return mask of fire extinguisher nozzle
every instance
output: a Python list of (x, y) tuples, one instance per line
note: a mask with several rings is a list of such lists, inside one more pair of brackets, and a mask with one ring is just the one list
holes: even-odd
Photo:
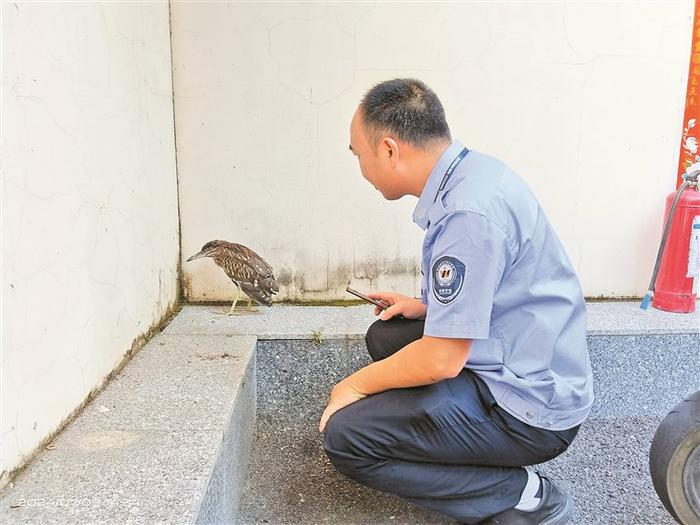
[(645, 295), (641, 303), (640, 308), (643, 310), (647, 310), (650, 304), (652, 297), (652, 292), (648, 291)]

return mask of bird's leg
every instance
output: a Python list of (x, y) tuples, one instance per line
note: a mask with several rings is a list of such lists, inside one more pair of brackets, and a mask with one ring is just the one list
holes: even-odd
[(248, 304), (247, 311), (250, 313), (259, 313), (259, 311), (257, 307), (257, 303), (256, 302), (256, 306), (252, 306), (252, 301), (250, 297), (248, 297)]
[(234, 315), (234, 309), (239, 297), (240, 290), (238, 286), (236, 286), (236, 292), (234, 300), (230, 309), (227, 315)]

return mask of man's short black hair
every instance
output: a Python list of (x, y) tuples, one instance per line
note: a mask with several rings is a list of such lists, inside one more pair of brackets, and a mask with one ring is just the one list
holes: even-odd
[(360, 106), (364, 123), (370, 143), (375, 146), (383, 134), (389, 133), (401, 140), (419, 148), (425, 149), (435, 142), (450, 142), (451, 138), (443, 107), (436, 94), (422, 81), (409, 78), (401, 78), (382, 82), (371, 88), (362, 99)]

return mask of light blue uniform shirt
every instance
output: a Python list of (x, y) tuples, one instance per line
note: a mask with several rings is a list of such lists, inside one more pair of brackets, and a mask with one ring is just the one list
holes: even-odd
[(423, 278), (421, 300), (427, 307), (424, 334), (436, 337), (473, 339), (467, 365), (484, 380), (499, 405), (515, 417), (533, 426), (554, 430), (563, 430), (579, 424), (587, 417), (594, 399), (591, 368), (586, 339), (586, 309), (581, 287), (567, 255), (536, 199), (522, 179), (500, 160), (471, 150), (445, 182), (445, 172), (465, 147), (455, 140), (442, 155), (430, 174), (413, 214), (414, 221), (426, 232), (422, 254)]

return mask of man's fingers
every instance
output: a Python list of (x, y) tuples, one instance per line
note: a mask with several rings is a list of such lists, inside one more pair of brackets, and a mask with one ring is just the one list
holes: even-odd
[(332, 412), (330, 414), (329, 411), (330, 406), (327, 406), (322, 415), (320, 421), (319, 426), (319, 430), (320, 432), (324, 432), (326, 427), (327, 422)]
[(329, 404), (324, 411), (321, 417), (319, 425), (319, 431), (324, 432), (326, 428), (327, 423), (329, 419), (338, 409), (333, 405)]
[(377, 299), (387, 303), (387, 304), (391, 304), (393, 301), (393, 295), (389, 293), (379, 292), (375, 292), (377, 293), (371, 293), (365, 294), (369, 297), (373, 299)]
[(388, 308), (384, 311), (380, 317), (380, 319), (385, 321), (390, 319), (396, 315), (400, 314), (401, 312), (401, 308), (397, 305), (392, 305), (392, 306)]

